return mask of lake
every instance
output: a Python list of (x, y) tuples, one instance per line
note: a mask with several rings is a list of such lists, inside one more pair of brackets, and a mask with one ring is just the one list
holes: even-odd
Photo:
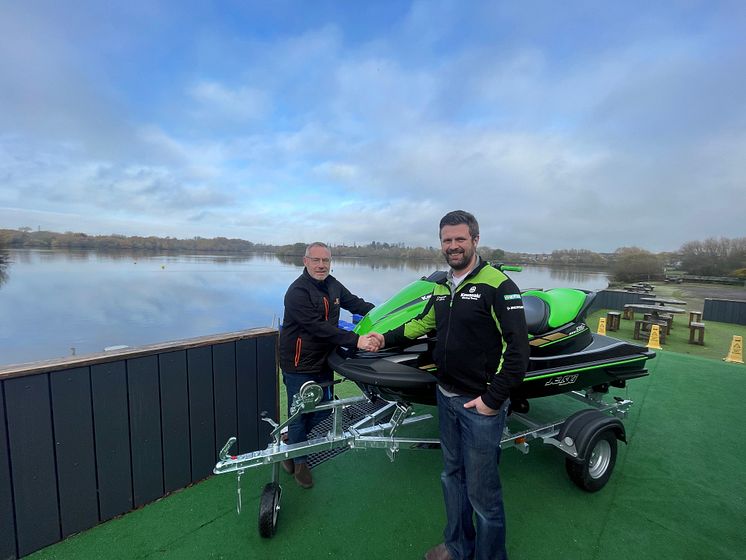
[[(302, 261), (269, 255), (210, 255), (105, 253), (86, 251), (39, 250), (9, 250), (9, 263), (0, 277), (0, 365), (5, 365), (102, 351), (106, 347), (116, 345), (136, 346), (277, 324), (282, 315), (284, 290), (302, 271)], [(376, 304), (381, 303), (405, 285), (439, 268), (445, 270), (445, 263), (378, 259), (339, 259), (333, 261), (333, 274), (354, 293)], [(606, 273), (526, 265), (521, 273), (509, 273), (521, 289), (567, 287), (595, 290), (606, 288), (608, 281)]]

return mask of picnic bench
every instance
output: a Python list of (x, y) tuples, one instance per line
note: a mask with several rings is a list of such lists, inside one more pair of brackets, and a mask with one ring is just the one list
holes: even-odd
[(621, 312), (615, 311), (609, 311), (606, 316), (607, 320), (606, 323), (606, 327), (608, 331), (618, 331), (620, 327)]
[(670, 315), (687, 312), (686, 310), (678, 307), (667, 306), (648, 304), (633, 303), (624, 305), (624, 317), (633, 320), (635, 311), (652, 314), (652, 319), (657, 320), (666, 315)]
[(635, 324), (633, 337), (637, 340), (642, 340), (645, 333), (649, 334), (650, 331), (653, 325), (657, 325), (660, 327), (659, 332), (659, 339), (661, 344), (665, 344), (667, 334), (666, 329), (666, 322), (664, 321), (654, 319), (650, 320), (639, 319), (635, 321)]
[(670, 335), (670, 333), (673, 328), (673, 314), (663, 314), (655, 315), (651, 313), (645, 313), (643, 316), (643, 320), (648, 321), (656, 320), (665, 322), (665, 326), (666, 334)]
[(662, 306), (671, 305), (686, 305), (686, 301), (674, 298), (662, 296), (649, 296), (647, 297), (641, 297), (640, 300)]
[(704, 345), (705, 324), (701, 322), (696, 322), (692, 321), (689, 326), (690, 330), (690, 334), (688, 343), (691, 344)]

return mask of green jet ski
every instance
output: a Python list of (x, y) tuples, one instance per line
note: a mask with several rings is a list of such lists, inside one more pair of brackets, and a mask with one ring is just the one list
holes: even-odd
[[(597, 293), (564, 287), (545, 291), (531, 290), (521, 294), (529, 333), (530, 363), (524, 381), (511, 394), (512, 409), (522, 413), (528, 411), (530, 399), (590, 388), (598, 392), (606, 392), (610, 386), (624, 387), (628, 380), (649, 375), (645, 363), (656, 355), (644, 347), (592, 332), (584, 321)], [(329, 357), (329, 365), (340, 375), (356, 383), (368, 397), (380, 397), (386, 400), (405, 403), (435, 404), (436, 379), (433, 375), (436, 371), (432, 355), (435, 340), (433, 336), (416, 340), (408, 347), (383, 349), (376, 353), (340, 348)], [(433, 291), (434, 284), (443, 280), (447, 272), (437, 271), (410, 284), (384, 303), (370, 311), (353, 329), (361, 335), (371, 332), (385, 333), (422, 313)], [(503, 271), (521, 271), (518, 267), (492, 265)]]

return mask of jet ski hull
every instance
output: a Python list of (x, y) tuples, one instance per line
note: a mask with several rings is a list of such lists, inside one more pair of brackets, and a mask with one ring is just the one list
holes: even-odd
[[(591, 343), (581, 351), (574, 351), (547, 356), (535, 356), (536, 351), (532, 349), (529, 367), (523, 382), (511, 394), (511, 398), (515, 403), (590, 387), (605, 389), (610, 385), (621, 387), (628, 380), (648, 375), (645, 363), (656, 355), (646, 348), (605, 336), (589, 333)], [(435, 367), (429, 358), (430, 354), (427, 344), (421, 343), (399, 352), (349, 352), (342, 348), (330, 356), (329, 363), (333, 370), (342, 376), (355, 382), (368, 396), (376, 396), (392, 401), (435, 405), (436, 389)]]

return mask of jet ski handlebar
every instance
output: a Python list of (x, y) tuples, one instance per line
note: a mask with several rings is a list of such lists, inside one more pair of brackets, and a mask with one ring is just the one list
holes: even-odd
[(507, 265), (499, 263), (493, 265), (493, 267), (494, 267), (501, 271), (506, 271), (519, 272), (523, 271), (521, 266)]

